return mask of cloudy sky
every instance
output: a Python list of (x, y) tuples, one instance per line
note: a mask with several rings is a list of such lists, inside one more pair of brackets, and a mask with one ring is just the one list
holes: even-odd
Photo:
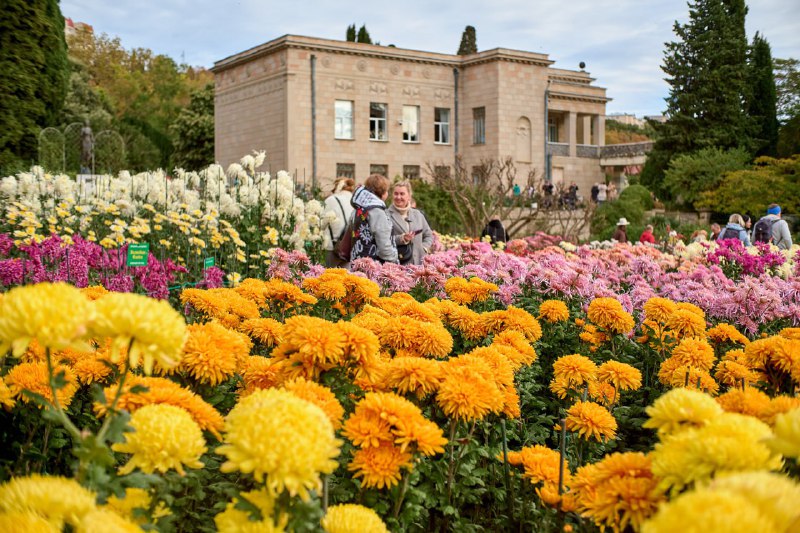
[[(403, 48), (455, 54), (465, 25), (476, 26), (478, 50), (502, 47), (549, 54), (559, 68), (576, 69), (581, 61), (613, 100), (607, 106), (608, 113), (632, 113), (639, 116), (662, 113), (668, 89), (660, 69), (665, 41), (673, 40), (672, 23), (689, 19), (687, 4), (682, 0), (461, 0), (455, 3), (438, 0), (408, 0), (397, 2), (340, 0), (336, 1), (206, 0), (61, 0), (63, 16), (91, 24), (96, 32), (120, 37), (124, 48), (144, 47), (192, 65), (211, 67), (213, 62), (286, 34), (292, 34), (343, 40), (348, 24), (366, 25), (374, 41)], [(800, 57), (800, 0), (749, 0), (747, 31), (751, 38), (757, 30), (767, 37), (775, 57)]]

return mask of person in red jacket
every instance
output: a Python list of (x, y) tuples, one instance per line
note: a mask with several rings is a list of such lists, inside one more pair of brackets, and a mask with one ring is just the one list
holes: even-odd
[(653, 234), (653, 225), (647, 225), (645, 229), (642, 233), (639, 240), (642, 243), (646, 243), (655, 244), (656, 240)]

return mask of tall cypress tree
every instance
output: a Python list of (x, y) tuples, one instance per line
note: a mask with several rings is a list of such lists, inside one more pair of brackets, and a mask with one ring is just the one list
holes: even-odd
[(355, 24), (354, 24), (347, 26), (346, 35), (346, 41), (351, 42), (355, 42), (357, 37)]
[(57, 0), (5, 0), (3, 8), (0, 12), (0, 114), (0, 167), (27, 165), (35, 161), (37, 153), (37, 136), (41, 128), (55, 123), (65, 98), (69, 73), (64, 32), (64, 20)]
[(671, 87), (669, 95), (666, 99), (668, 120), (662, 124), (653, 124), (659, 136), (642, 175), (642, 183), (661, 194), (667, 193), (661, 186), (665, 170), (675, 155), (689, 153), (708, 147), (726, 149), (742, 147), (752, 151), (754, 126), (745, 106), (750, 99), (750, 90), (747, 60), (748, 43), (745, 31), (746, 6), (743, 0), (695, 0), (689, 4), (689, 21), (685, 24), (674, 23), (674, 31), (678, 39), (666, 44), (663, 70)]
[(458, 50), (457, 55), (466, 55), (478, 53), (476, 38), (476, 31), (474, 27), (468, 24), (462, 34), (461, 42)]
[(776, 87), (774, 75), (771, 48), (767, 40), (757, 32), (752, 45), (750, 59), (750, 69), (752, 96), (748, 104), (749, 113), (756, 123), (756, 138), (759, 145), (757, 155), (776, 155), (778, 136), (777, 103)]
[(358, 31), (357, 40), (358, 43), (374, 44), (367, 29), (365, 25), (362, 25)]

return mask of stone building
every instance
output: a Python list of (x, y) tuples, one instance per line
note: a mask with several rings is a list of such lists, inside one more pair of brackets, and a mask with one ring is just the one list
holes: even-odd
[(586, 194), (591, 184), (603, 178), (600, 159), (604, 136), (606, 89), (592, 85), (593, 80), (587, 72), (557, 69), (545, 54), (499, 48), (462, 56), (290, 35), (284, 36), (216, 62), (212, 70), (215, 76), (215, 146), (217, 162), (226, 165), (255, 150), (265, 150), (272, 170), (286, 169), (324, 187), (334, 176), (346, 175), (361, 180), (373, 172), (410, 178), (426, 176), (426, 166), (449, 166), (459, 154), (469, 169), (483, 158), (513, 157), (521, 180), (532, 170), (558, 184), (575, 180)]

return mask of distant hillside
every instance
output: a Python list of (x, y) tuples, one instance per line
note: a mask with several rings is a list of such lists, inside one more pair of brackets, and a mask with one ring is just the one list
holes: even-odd
[(622, 144), (649, 141), (654, 139), (654, 130), (648, 126), (642, 126), (623, 124), (619, 122), (607, 119), (605, 123), (605, 145)]

